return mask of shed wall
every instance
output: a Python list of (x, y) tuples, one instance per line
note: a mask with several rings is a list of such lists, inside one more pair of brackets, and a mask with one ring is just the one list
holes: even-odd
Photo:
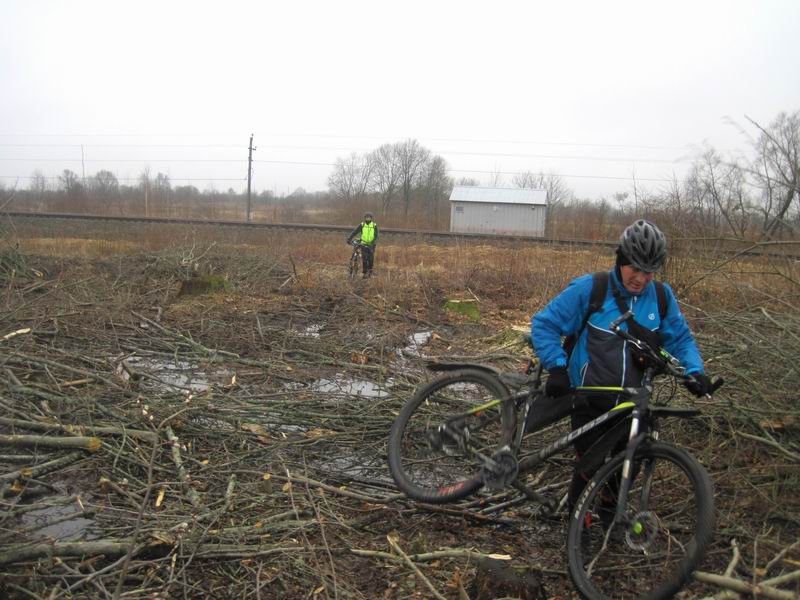
[(510, 204), (454, 201), (451, 204), (451, 231), (459, 233), (484, 233), (506, 235), (514, 235), (543, 237), (545, 233), (546, 206), (535, 205)]

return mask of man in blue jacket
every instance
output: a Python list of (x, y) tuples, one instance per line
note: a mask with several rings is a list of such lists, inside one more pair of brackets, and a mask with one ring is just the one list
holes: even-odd
[[(644, 220), (638, 220), (623, 231), (616, 253), (616, 266), (608, 274), (605, 295), (597, 304), (592, 302), (596, 276), (585, 275), (574, 280), (540, 312), (532, 317), (532, 340), (538, 356), (549, 373), (545, 390), (550, 397), (566, 396), (574, 386), (637, 386), (641, 384), (643, 373), (624, 340), (609, 330), (609, 324), (620, 316), (623, 308), (633, 312), (635, 320), (647, 335), (680, 360), (694, 380), (685, 385), (695, 396), (701, 396), (711, 391), (711, 384), (704, 372), (703, 362), (687, 323), (669, 286), (653, 281), (654, 276), (662, 267), (667, 255), (665, 235), (653, 224)], [(619, 398), (612, 394), (590, 398), (587, 406), (578, 408), (572, 415), (572, 428), (576, 429), (618, 404)], [(591, 473), (582, 473), (576, 467), (569, 493), (569, 506), (573, 507)], [(578, 458), (584, 454), (605, 432), (601, 427), (575, 441)], [(562, 336), (572, 338), (570, 355), (561, 343)]]

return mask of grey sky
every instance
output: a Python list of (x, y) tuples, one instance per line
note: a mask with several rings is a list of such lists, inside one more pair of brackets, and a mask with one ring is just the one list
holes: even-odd
[(633, 172), (647, 187), (658, 188), (658, 179), (682, 175), (692, 154), (706, 142), (725, 150), (747, 150), (746, 140), (727, 118), (746, 125), (745, 115), (767, 124), (778, 112), (800, 110), (800, 54), (796, 46), (800, 1), (587, 2), (345, 1), (244, 2), (3, 0), (0, 11), (0, 184), (14, 185), (14, 176), (28, 177), (36, 167), (51, 177), (68, 167), (80, 174), (82, 144), (87, 175), (108, 168), (122, 178), (138, 176), (144, 167), (170, 174), (177, 184), (190, 177), (199, 188), (243, 189), (249, 133), (256, 136), (255, 188), (285, 192), (301, 186), (309, 190), (323, 190), (334, 158), (410, 137), (447, 158), (453, 177), (472, 176), (486, 183), (491, 172), (546, 171), (559, 172), (579, 195), (589, 197), (630, 190)]

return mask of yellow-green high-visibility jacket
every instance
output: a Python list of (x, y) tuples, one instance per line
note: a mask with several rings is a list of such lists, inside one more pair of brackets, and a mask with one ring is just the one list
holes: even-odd
[(367, 244), (371, 244), (375, 241), (377, 232), (377, 228), (376, 223), (373, 221), (369, 223), (365, 222), (361, 224), (361, 239), (362, 243)]
[(372, 245), (376, 243), (378, 239), (378, 225), (373, 221), (369, 223), (363, 222), (355, 228), (348, 238), (348, 242), (358, 235), (360, 234), (361, 242), (366, 245)]

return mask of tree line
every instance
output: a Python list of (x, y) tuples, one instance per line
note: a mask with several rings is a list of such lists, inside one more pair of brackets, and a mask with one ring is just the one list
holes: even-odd
[[(500, 172), (491, 174), (484, 182), (473, 178), (453, 179), (446, 160), (412, 139), (382, 145), (370, 151), (337, 158), (330, 173), (326, 191), (308, 192), (301, 188), (280, 197), (267, 190), (252, 194), (252, 220), (307, 222), (336, 224), (357, 222), (367, 209), (378, 214), (384, 226), (448, 230), (450, 217), (449, 196), (455, 184), (544, 189), (548, 197), (548, 234), (555, 237), (607, 238), (633, 217), (648, 217), (681, 236), (727, 236), (755, 240), (795, 239), (800, 231), (800, 111), (779, 114), (766, 126), (748, 118), (748, 127), (740, 128), (748, 140), (749, 154), (729, 154), (707, 145), (694, 159), (686, 175), (657, 188), (647, 189), (633, 178), (627, 188), (605, 198), (579, 198), (559, 175), (533, 169), (515, 174), (508, 182)], [(191, 184), (175, 185), (165, 173), (152, 174), (148, 168), (132, 183), (121, 182), (114, 173), (104, 169), (84, 178), (66, 168), (54, 181), (35, 170), (26, 189), (0, 188), (0, 205), (23, 210), (246, 220), (246, 195), (236, 190), (200, 189)]]

